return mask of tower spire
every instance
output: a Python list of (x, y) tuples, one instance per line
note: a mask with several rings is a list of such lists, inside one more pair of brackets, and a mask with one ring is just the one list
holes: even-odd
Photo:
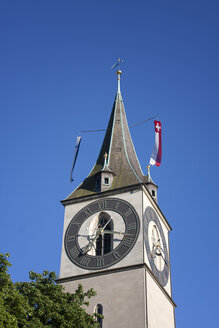
[[(102, 182), (106, 177), (106, 186), (107, 190), (112, 190), (120, 188), (143, 183), (145, 179), (138, 160), (132, 140), (129, 129), (125, 110), (120, 88), (120, 83), (121, 71), (119, 68), (116, 73), (118, 82), (118, 87), (110, 118), (103, 142), (96, 162), (90, 173), (80, 186), (79, 185), (67, 199), (71, 199), (89, 195), (101, 191), (105, 191), (102, 188)], [(107, 153), (107, 159), (103, 154)]]

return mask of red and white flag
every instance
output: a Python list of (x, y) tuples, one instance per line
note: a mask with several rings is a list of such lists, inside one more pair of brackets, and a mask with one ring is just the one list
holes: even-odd
[(150, 160), (150, 165), (153, 165), (160, 166), (161, 162), (162, 151), (161, 132), (162, 131), (161, 126), (161, 122), (159, 121), (154, 121), (155, 129), (155, 142), (152, 154)]

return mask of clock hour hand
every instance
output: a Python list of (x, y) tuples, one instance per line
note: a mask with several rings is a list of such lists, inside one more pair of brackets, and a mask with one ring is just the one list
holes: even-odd
[(131, 236), (134, 234), (131, 234), (123, 232), (113, 231), (108, 230), (104, 230), (103, 232), (102, 230), (102, 233), (107, 234), (118, 234), (127, 236)]
[(84, 237), (88, 238), (94, 236), (96, 236), (96, 234), (86, 235), (79, 234), (76, 236), (80, 237)]

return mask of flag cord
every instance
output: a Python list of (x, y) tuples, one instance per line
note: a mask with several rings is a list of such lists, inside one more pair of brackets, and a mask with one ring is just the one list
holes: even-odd
[[(130, 125), (129, 128), (131, 128), (138, 125), (146, 122), (151, 120), (155, 118), (157, 118), (157, 116), (152, 116), (154, 117), (151, 117), (143, 121)], [(103, 132), (107, 130), (105, 129), (98, 129), (94, 130), (82, 130), (79, 132), (83, 133), (98, 132)]]

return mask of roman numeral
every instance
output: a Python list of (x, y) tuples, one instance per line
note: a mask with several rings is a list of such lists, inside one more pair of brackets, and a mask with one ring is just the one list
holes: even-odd
[(129, 207), (129, 209), (125, 214), (124, 212), (125, 217), (128, 217), (132, 212), (132, 211)]
[(84, 213), (86, 217), (90, 215), (91, 214), (91, 210), (87, 207), (82, 211)]
[(117, 210), (120, 204), (120, 202), (117, 202), (115, 206), (115, 210)]
[(129, 225), (128, 223), (127, 230), (136, 230), (136, 226), (137, 228), (136, 223), (130, 223)]
[(81, 223), (79, 222), (73, 221), (71, 224), (73, 225), (80, 226)]
[(104, 266), (104, 258), (97, 258), (97, 264), (96, 262), (97, 267), (101, 267)]
[(80, 264), (84, 266), (88, 266), (90, 261), (90, 258), (84, 257), (83, 256), (80, 262)]
[(72, 235), (67, 237), (67, 242), (74, 241), (75, 241), (75, 235)]
[(127, 246), (125, 247), (130, 247), (132, 245), (133, 241), (134, 240), (130, 237), (127, 237), (127, 239), (126, 237), (122, 243), (122, 245)]
[(76, 246), (72, 248), (69, 250), (69, 252), (72, 258), (74, 258), (78, 256), (79, 252), (77, 248), (76, 247)]
[(115, 252), (112, 253), (113, 256), (115, 260), (119, 259), (121, 257), (119, 253), (115, 251)]
[(106, 201), (102, 201), (97, 203), (98, 209), (98, 210), (102, 210), (106, 209), (107, 204)]

